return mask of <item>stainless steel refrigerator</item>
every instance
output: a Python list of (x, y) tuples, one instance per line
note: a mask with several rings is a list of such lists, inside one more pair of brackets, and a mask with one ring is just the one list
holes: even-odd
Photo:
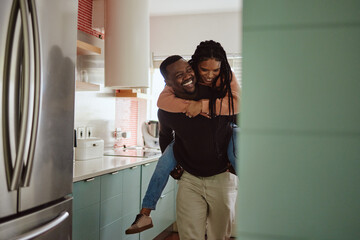
[(72, 199), (73, 143), (75, 72), (77, 28), (77, 0), (0, 0), (0, 110), (1, 114), (0, 125), (0, 240), (19, 239), (71, 239)]

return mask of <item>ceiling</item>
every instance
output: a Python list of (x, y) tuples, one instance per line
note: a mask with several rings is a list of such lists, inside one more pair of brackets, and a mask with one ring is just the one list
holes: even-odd
[(208, 13), (231, 12), (237, 12), (241, 10), (242, 0), (149, 0), (149, 6), (150, 16), (175, 15), (198, 14)]

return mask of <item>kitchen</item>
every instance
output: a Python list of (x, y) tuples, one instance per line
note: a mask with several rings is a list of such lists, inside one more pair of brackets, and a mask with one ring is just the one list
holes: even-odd
[[(217, 18), (225, 18), (224, 24), (232, 24), (233, 29), (240, 29), (240, 19), (239, 12), (235, 10), (227, 11), (223, 5), (224, 13), (218, 12), (217, 4), (206, 14), (202, 13), (203, 9), (199, 5), (198, 10), (194, 8), (192, 14), (184, 15), (184, 10), (180, 10), (178, 4), (169, 8), (175, 13), (157, 13), (153, 10), (150, 17), (150, 47), (153, 61), (149, 64), (156, 66), (155, 73), (158, 77), (157, 81), (150, 77), (152, 81), (150, 89), (146, 89), (147, 93), (134, 93), (134, 97), (126, 97), (128, 89), (118, 89), (115, 98), (113, 89), (105, 87), (104, 77), (107, 73), (106, 66), (104, 71), (104, 64), (106, 52), (107, 36), (105, 31), (105, 41), (98, 37), (98, 32), (91, 36), (85, 33), (85, 26), (81, 26), (81, 20), (87, 16), (79, 17), (80, 28), (84, 31), (78, 31), (78, 39), (87, 43), (91, 43), (104, 50), (100, 55), (78, 56), (77, 72), (81, 81), (81, 72), (86, 71), (88, 83), (99, 85), (101, 91), (77, 91), (75, 105), (75, 129), (86, 131), (89, 127), (93, 129), (93, 136), (103, 140), (105, 148), (128, 146), (143, 146), (144, 122), (151, 120), (157, 120), (156, 109), (156, 101), (158, 95), (164, 86), (163, 78), (159, 76), (158, 66), (161, 60), (168, 55), (179, 53), (189, 57), (202, 39), (214, 38), (219, 34), (200, 29), (209, 19), (215, 23)], [(221, 41), (227, 45), (232, 56), (240, 52), (239, 33), (230, 29), (224, 29), (221, 36), (234, 35), (232, 42), (225, 37), (221, 37)], [(140, 239), (151, 239), (162, 231), (152, 234), (160, 221), (153, 216), (155, 228), (140, 234)], [(170, 29), (172, 25), (178, 25), (181, 23), (183, 29), (188, 29), (188, 34), (194, 35), (194, 39), (187, 37), (182, 33)], [(124, 234), (126, 225), (130, 226), (136, 213), (128, 214), (127, 224), (123, 224), (121, 234)], [(174, 214), (167, 216), (170, 220), (163, 226), (163, 230), (171, 225)], [(177, 46), (164, 44), (164, 41), (176, 41), (181, 41)], [(93, 15), (91, 19), (95, 19), (97, 15), (102, 15), (93, 7)], [(97, 24), (93, 20), (92, 24), (97, 26), (100, 31), (104, 23)], [(82, 161), (75, 161), (75, 167), (86, 164)], [(126, 85), (127, 76), (117, 78), (125, 80), (121, 85)], [(144, 171), (146, 162), (138, 166)], [(169, 32), (169, 39), (164, 38), (165, 32)], [(126, 137), (116, 137), (122, 133), (126, 134)], [(134, 64), (134, 69), (138, 71), (138, 65)], [(100, 224), (102, 229), (108, 223)], [(88, 27), (88, 33), (94, 29)], [(115, 51), (114, 47), (110, 47), (110, 51)], [(195, 25), (199, 27), (190, 26), (189, 22)], [(88, 226), (83, 229), (94, 229)], [(230, 6), (230, 10), (238, 7)], [(80, 12), (83, 6), (79, 4)], [(153, 165), (146, 167), (153, 169)], [(184, 4), (183, 9), (189, 5)], [(114, 162), (107, 165), (115, 165)], [(238, 1), (228, 1), (238, 3)], [(98, 9), (103, 9), (101, 5)], [(150, 10), (152, 6), (150, 1)]]
[[(239, 172), (240, 180), (238, 210), (238, 222), (236, 235), (240, 239), (360, 239), (359, 173), (360, 114), (358, 105), (360, 101), (359, 68), (360, 18), (358, 1), (328, 1), (325, 8), (323, 1), (310, 1), (292, 2), (283, 0), (271, 1), (252, 0), (244, 1), (243, 16), (233, 16), (225, 20), (238, 19), (231, 24), (220, 25), (224, 31), (243, 28), (243, 36), (233, 37), (238, 44), (235, 51), (228, 42), (230, 32), (218, 39), (229, 53), (240, 53), (244, 57), (242, 79), (243, 92), (240, 124), (242, 131), (239, 145), (241, 162)], [(46, 143), (61, 146), (51, 154), (62, 156), (63, 160), (70, 157), (61, 153), (61, 148), (72, 148), (72, 141), (61, 142), (49, 134), (62, 134), (64, 125), (73, 126), (77, 130), (76, 137), (91, 136), (104, 140), (104, 148), (142, 145), (142, 123), (153, 119), (149, 104), (152, 100), (148, 92), (134, 92), (119, 88), (115, 94), (113, 89), (104, 87), (104, 42), (107, 38), (106, 33), (93, 36), (73, 27), (57, 34), (52, 44), (61, 46), (63, 42), (85, 42), (101, 49), (101, 54), (97, 56), (81, 56), (71, 58), (74, 70), (69, 72), (78, 79), (75, 97), (74, 116), (63, 123), (55, 120), (59, 115), (52, 115), (51, 119), (61, 131), (49, 127), (47, 135), (40, 131), (37, 145), (47, 148)], [(103, 162), (95, 159), (75, 161), (75, 165), (84, 165), (82, 176), (74, 178), (72, 213), (64, 214), (55, 219), (70, 223), (73, 218), (73, 239), (129, 239), (150, 239), (154, 237), (115, 235), (119, 225), (121, 233), (131, 223), (146, 185), (145, 180), (150, 174), (156, 160), (153, 156), (144, 160), (106, 156)], [(0, 168), (1, 199), (0, 239), (72, 239), (69, 235), (52, 235), (51, 231), (43, 231), (41, 235), (17, 236), (16, 231), (23, 233), (29, 230), (26, 224), (19, 224), (14, 228), (9, 228), (9, 224), (16, 219), (6, 214), (10, 206), (2, 204), (8, 202), (8, 182), (13, 162), (6, 161), (4, 166), (1, 160)], [(167, 37), (163, 34), (152, 35), (152, 31), (166, 28), (166, 15), (150, 16), (150, 50), (154, 50), (153, 60), (172, 54), (190, 55), (203, 36), (199, 39), (189, 37), (183, 28), (181, 34), (186, 36), (185, 43), (189, 48), (174, 48), (174, 53), (160, 48), (167, 45), (158, 39)], [(168, 209), (174, 209), (176, 188), (175, 182), (171, 182), (167, 188), (163, 211), (169, 213)], [(44, 159), (41, 171), (58, 174), (58, 169), (74, 167), (61, 161), (51, 165)], [(175, 213), (164, 214), (160, 211), (157, 224), (166, 228), (174, 221)], [(61, 85), (70, 86), (73, 78), (55, 71), (64, 65), (48, 68), (63, 81)], [(1, 36), (1, 79), (4, 77), (5, 38)], [(44, 184), (44, 179), (29, 181), (45, 187), (61, 186), (61, 177), (57, 176), (58, 183)], [(39, 121), (42, 128), (46, 122), (42, 117), (50, 116), (48, 111), (42, 110)], [(6, 122), (14, 132), (11, 120), (2, 120), (2, 134), (7, 128)], [(102, 176), (95, 176), (90, 172), (105, 165)], [(4, 136), (1, 141), (1, 159), (6, 154)], [(66, 139), (73, 139), (72, 127), (66, 131)], [(174, 22), (187, 22), (181, 15), (174, 18)], [(69, 226), (60, 224), (61, 232), (69, 232)], [(1, 14), (1, 29), (8, 14)], [(11, 186), (11, 195), (17, 197), (16, 187)], [(45, 19), (54, 19), (48, 12), (41, 16)], [(2, 106), (5, 106), (6, 95), (2, 93)], [(67, 56), (54, 49), (55, 56)], [(52, 0), (53, 7), (61, 8), (60, 4)], [(26, 195), (26, 184), (19, 193)], [(52, 93), (60, 102), (62, 95)], [(91, 221), (79, 220), (80, 213), (84, 219), (95, 219)], [(9, 87), (2, 82), (2, 92)], [(54, 105), (56, 109), (69, 110), (58, 105)], [(19, 1), (22, 8), (28, 1)], [(36, 159), (40, 156), (39, 151), (35, 151)], [(66, 21), (76, 20), (76, 15)], [(19, 208), (31, 203), (21, 203)], [(46, 222), (53, 219), (47, 215)], [(157, 51), (155, 42), (160, 42)], [(158, 29), (152, 23), (157, 22)], [(81, 234), (90, 235), (81, 238)], [(44, 50), (48, 45), (41, 45)], [(124, 203), (119, 207), (119, 201)]]

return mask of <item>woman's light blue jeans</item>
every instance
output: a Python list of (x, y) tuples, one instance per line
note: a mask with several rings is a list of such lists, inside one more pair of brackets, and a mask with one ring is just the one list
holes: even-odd
[[(155, 210), (158, 201), (168, 181), (170, 172), (176, 167), (177, 163), (174, 156), (173, 150), (173, 146), (174, 142), (171, 142), (167, 147), (162, 155), (159, 159), (153, 174), (151, 178), (145, 195), (142, 204), (142, 208), (147, 208), (153, 210)], [(236, 156), (234, 146), (236, 145), (237, 135), (239, 128), (233, 126), (233, 134), (229, 141), (227, 153), (228, 153), (228, 157), (230, 162), (236, 171)]]

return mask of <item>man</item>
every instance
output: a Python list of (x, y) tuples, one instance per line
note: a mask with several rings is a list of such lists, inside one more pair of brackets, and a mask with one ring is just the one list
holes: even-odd
[[(160, 125), (160, 146), (163, 152), (168, 145), (175, 138), (173, 149), (176, 161), (183, 167), (184, 172), (180, 179), (177, 197), (177, 222), (180, 238), (184, 240), (191, 239), (204, 239), (206, 231), (209, 239), (230, 239), (231, 229), (235, 216), (235, 206), (237, 191), (237, 177), (228, 171), (228, 161), (226, 153), (228, 140), (227, 131), (229, 116), (219, 116), (211, 119), (200, 115), (190, 119), (183, 113), (172, 113), (159, 109), (158, 114)], [(195, 75), (190, 66), (184, 59), (176, 55), (169, 57), (161, 63), (160, 70), (167, 85), (173, 88), (176, 95), (181, 98), (194, 99), (198, 93), (196, 87), (196, 80)]]

